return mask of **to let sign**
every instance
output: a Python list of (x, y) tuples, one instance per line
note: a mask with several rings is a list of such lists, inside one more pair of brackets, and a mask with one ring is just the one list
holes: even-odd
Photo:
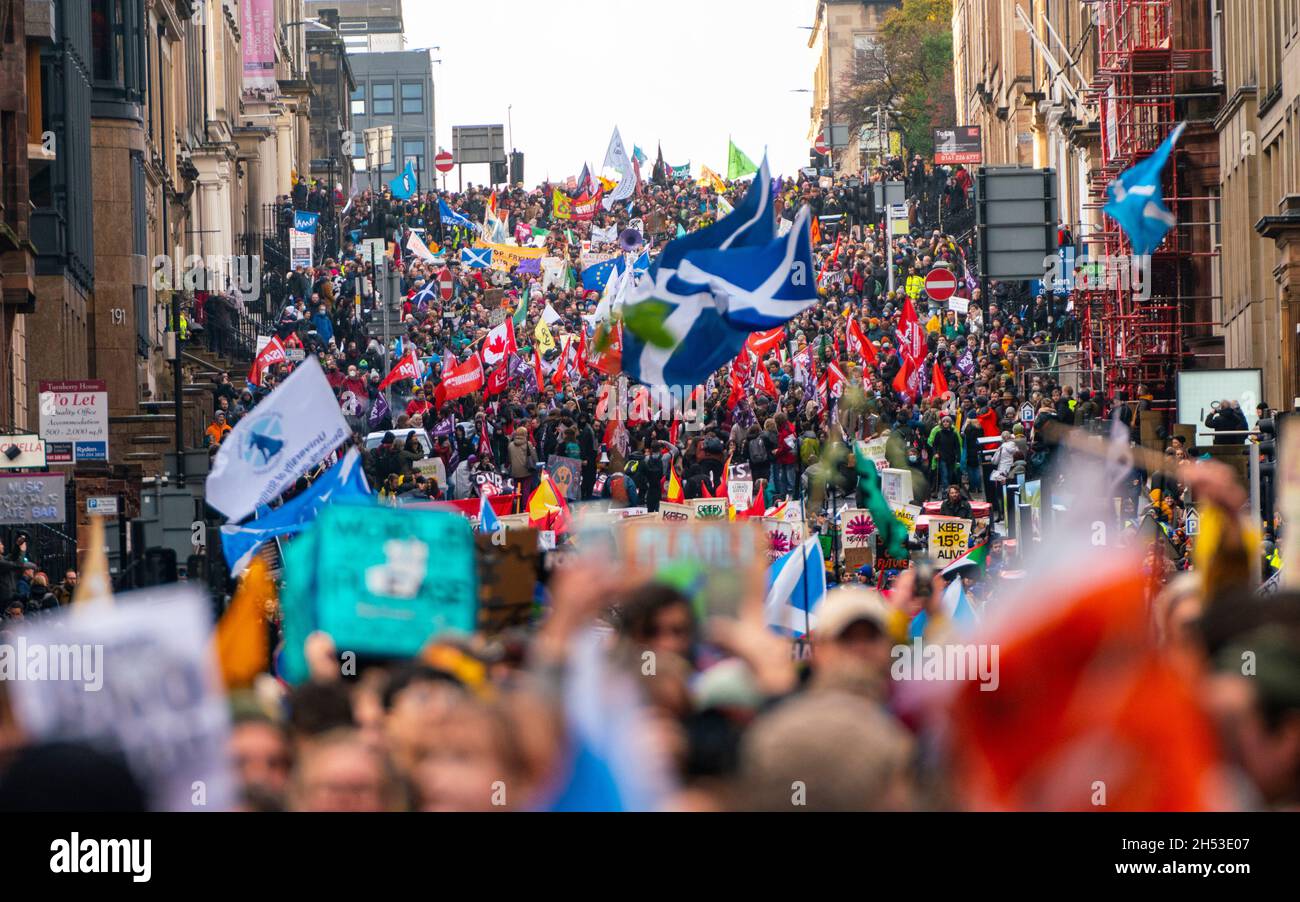
[(108, 461), (108, 421), (109, 413), (106, 382), (99, 380), (80, 380), (76, 381), (52, 382), (43, 381), (39, 383), (40, 435), (46, 442), (46, 458), (48, 463), (72, 463), (82, 461)]

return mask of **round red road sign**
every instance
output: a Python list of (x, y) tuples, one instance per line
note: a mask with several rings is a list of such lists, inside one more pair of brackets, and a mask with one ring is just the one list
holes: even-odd
[(817, 153), (824, 155), (828, 153), (829, 149), (826, 143), (824, 132), (817, 136), (814, 147)]
[(941, 302), (948, 300), (955, 294), (957, 285), (955, 277), (951, 271), (941, 268), (933, 268), (925, 278), (924, 287), (929, 297), (933, 300)]
[(435, 156), (435, 166), (438, 171), (444, 173), (450, 172), (454, 167), (454, 163), (452, 154), (443, 150)]
[(441, 297), (445, 301), (451, 301), (454, 289), (452, 275), (449, 269), (445, 267), (439, 272), (439, 289)]

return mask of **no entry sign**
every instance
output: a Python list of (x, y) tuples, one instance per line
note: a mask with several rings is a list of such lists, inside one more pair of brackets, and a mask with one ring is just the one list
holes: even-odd
[(955, 276), (951, 271), (941, 268), (933, 268), (925, 278), (924, 287), (927, 294), (931, 299), (940, 302), (944, 302), (951, 298), (955, 293), (957, 285)]
[(454, 290), (453, 279), (450, 270), (445, 267), (438, 274), (440, 295), (443, 301), (449, 301), (452, 299)]
[(450, 172), (454, 167), (454, 159), (451, 153), (445, 151), (441, 151), (436, 155), (434, 160), (436, 169), (440, 172), (445, 173)]

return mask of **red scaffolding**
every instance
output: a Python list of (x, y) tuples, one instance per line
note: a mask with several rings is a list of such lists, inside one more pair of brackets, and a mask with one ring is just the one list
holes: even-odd
[[(1102, 215), (1100, 228), (1083, 239), (1091, 265), (1087, 286), (1080, 292), (1081, 350), (1094, 387), (1107, 393), (1123, 390), (1133, 399), (1137, 385), (1145, 384), (1159, 397), (1169, 398), (1173, 374), (1190, 362), (1186, 341), (1190, 328), (1209, 324), (1193, 322), (1192, 299), (1198, 281), (1190, 259), (1195, 255), (1190, 229), (1209, 226), (1190, 215), (1198, 202), (1209, 202), (1209, 197), (1193, 197), (1179, 179), (1178, 147), (1164, 171), (1163, 196), (1179, 222), (1148, 261), (1134, 261), (1128, 239), (1112, 218)], [(1090, 208), (1099, 210), (1107, 201), (1106, 188), (1119, 174), (1152, 153), (1179, 122), (1177, 97), (1193, 80), (1210, 74), (1212, 62), (1210, 49), (1179, 47), (1173, 19), (1178, 0), (1084, 0), (1093, 8), (1098, 40), (1098, 68), (1088, 94), (1099, 110), (1101, 166), (1093, 176)]]

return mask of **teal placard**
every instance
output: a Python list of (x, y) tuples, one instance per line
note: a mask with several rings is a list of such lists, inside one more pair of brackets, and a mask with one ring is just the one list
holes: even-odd
[(446, 632), (470, 633), (475, 629), (478, 599), (475, 547), (468, 520), (456, 513), (363, 505), (337, 504), (325, 508), (312, 529), (316, 546), (315, 589), (316, 627), (332, 636), (339, 653), (350, 651), (368, 655), (409, 656), (417, 654), (431, 639)]

